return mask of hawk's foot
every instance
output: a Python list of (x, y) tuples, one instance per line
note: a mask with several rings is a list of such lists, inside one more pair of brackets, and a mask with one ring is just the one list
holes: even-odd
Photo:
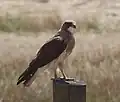
[(59, 80), (68, 81), (72, 81), (76, 80), (72, 78), (68, 78), (58, 77), (54, 79)]

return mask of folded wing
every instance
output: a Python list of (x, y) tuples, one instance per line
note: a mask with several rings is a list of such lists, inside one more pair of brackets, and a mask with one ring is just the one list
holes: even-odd
[(32, 60), (32, 62), (28, 65), (32, 67), (33, 67), (33, 66), (37, 68), (43, 67), (44, 66), (55, 59), (59, 57), (61, 53), (65, 50), (67, 45), (64, 41), (64, 40), (61, 39), (57, 37), (58, 38), (53, 39), (45, 44), (45, 45), (42, 46), (40, 50), (37, 54), (36, 58)]
[(22, 73), (18, 79), (17, 85), (23, 81), (25, 82), (22, 84), (27, 85), (29, 83), (35, 73), (36, 73), (37, 69), (42, 67), (46, 65), (54, 60), (60, 56), (62, 52), (66, 49), (67, 45), (61, 37), (56, 37), (54, 38), (46, 43), (46, 44), (43, 45), (39, 51), (36, 56), (30, 63), (28, 68)]

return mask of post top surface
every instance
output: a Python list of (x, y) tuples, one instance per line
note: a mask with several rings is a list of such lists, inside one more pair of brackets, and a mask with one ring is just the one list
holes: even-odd
[(86, 86), (86, 83), (82, 80), (76, 80), (72, 78), (67, 79), (57, 78), (58, 79), (52, 78), (52, 80), (60, 84), (67, 84), (71, 85), (80, 86), (78, 85)]

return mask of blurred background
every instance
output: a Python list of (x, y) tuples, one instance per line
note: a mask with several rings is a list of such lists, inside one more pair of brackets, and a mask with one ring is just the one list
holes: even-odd
[(53, 74), (51, 70), (48, 70), (39, 72), (39, 75), (34, 82), (29, 88), (25, 88), (21, 85), (17, 86), (16, 83), (19, 76), (27, 67), (29, 63), (35, 55), (37, 50), (50, 38), (58, 31), (62, 22), (67, 19), (72, 19), (76, 21), (77, 25), (77, 30), (75, 34), (76, 42), (75, 48), (72, 53), (69, 57), (66, 62), (66, 67), (65, 71), (69, 77), (72, 77), (78, 80), (84, 80), (87, 84), (87, 102), (120, 102), (120, 1), (118, 0), (0, 0), (0, 102), (52, 102), (52, 85), (51, 78)]

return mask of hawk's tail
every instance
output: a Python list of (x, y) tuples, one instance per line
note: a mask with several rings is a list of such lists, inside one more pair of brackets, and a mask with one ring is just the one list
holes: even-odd
[[(18, 79), (17, 84), (17, 85), (21, 83), (22, 81), (24, 85), (26, 87), (30, 86), (36, 77), (36, 73), (37, 69), (35, 69), (29, 66), (20, 76)], [(24, 81), (25, 82), (23, 82), (23, 81)]]

